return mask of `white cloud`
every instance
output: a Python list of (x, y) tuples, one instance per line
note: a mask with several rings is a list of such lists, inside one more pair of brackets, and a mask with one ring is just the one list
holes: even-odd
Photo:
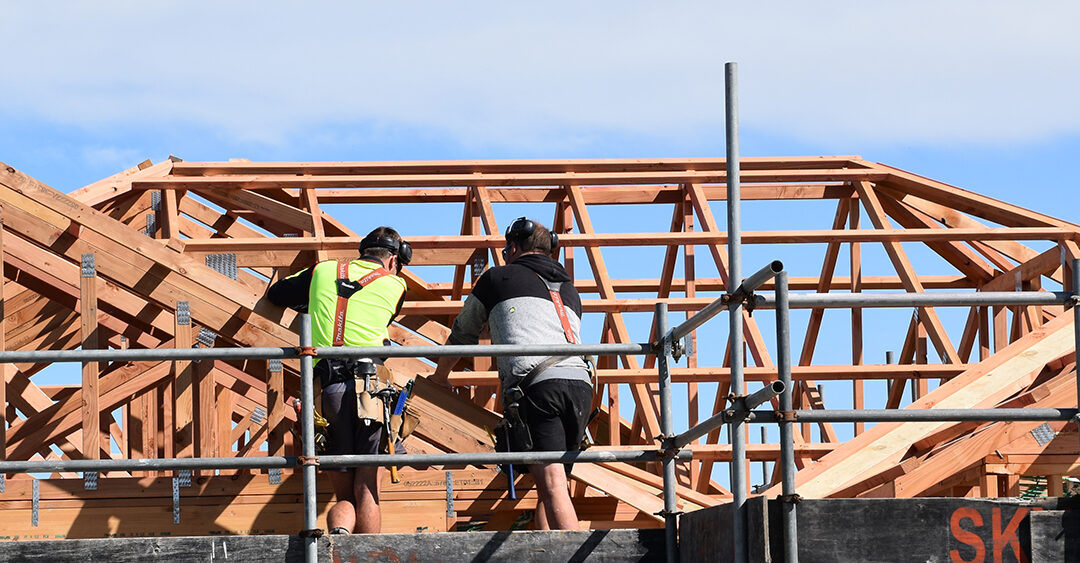
[(105, 167), (118, 170), (131, 166), (132, 163), (139, 161), (140, 154), (136, 150), (130, 149), (123, 149), (115, 147), (99, 146), (90, 146), (82, 149), (81, 154), (84, 165), (98, 167)]
[(6, 3), (0, 23), (4, 77), (0, 79), (0, 109), (62, 122), (94, 126), (148, 122), (194, 123), (239, 139), (279, 142), (312, 123), (378, 123), (430, 128), (466, 143), (533, 144), (554, 136), (579, 137), (596, 128), (675, 137), (713, 131), (723, 125), (723, 63), (739, 61), (742, 125), (790, 137), (852, 143), (1004, 143), (1080, 132), (1080, 112), (1073, 100), (1080, 85), (1080, 45), (1071, 28), (1080, 18), (1080, 5), (1066, 2), (933, 2), (924, 0), (904, 3), (822, 2), (733, 3), (699, 2), (551, 2), (540, 4), (419, 2), (365, 6), (349, 2), (130, 2)]

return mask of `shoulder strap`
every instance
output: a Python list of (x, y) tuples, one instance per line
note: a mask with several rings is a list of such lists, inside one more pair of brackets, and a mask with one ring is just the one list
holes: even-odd
[(348, 267), (351, 260), (338, 260), (338, 277), (336, 281), (337, 289), (337, 301), (333, 334), (333, 346), (342, 346), (344, 342), (344, 323), (350, 297), (361, 289), (377, 279), (390, 274), (385, 268), (380, 266), (355, 282), (348, 279)]
[[(572, 344), (576, 344), (577, 340), (574, 335), (562, 301), (560, 291), (562, 282), (551, 282), (538, 273), (536, 274), (547, 287), (563, 328), (566, 341)], [(522, 389), (527, 388), (538, 375), (555, 364), (570, 357), (570, 355), (547, 357), (531, 369), (522, 379), (518, 386)]]
[(561, 297), (560, 293), (562, 282), (557, 282), (549, 281), (538, 273), (537, 276), (543, 281), (547, 288), (563, 328), (566, 341), (572, 344), (576, 344), (577, 342), (570, 325)]

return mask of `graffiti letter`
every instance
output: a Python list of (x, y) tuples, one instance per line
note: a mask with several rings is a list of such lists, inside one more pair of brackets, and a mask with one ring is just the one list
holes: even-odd
[(982, 515), (972, 507), (960, 507), (953, 512), (950, 521), (951, 530), (954, 538), (959, 541), (972, 547), (976, 551), (973, 560), (964, 560), (957, 549), (952, 549), (949, 553), (952, 563), (982, 563), (985, 559), (985, 546), (982, 538), (978, 535), (961, 527), (961, 520), (970, 519), (976, 528), (983, 525)]
[(995, 563), (1001, 563), (1004, 549), (1007, 545), (1011, 545), (1018, 561), (1025, 563), (1029, 560), (1019, 544), (1018, 529), (1028, 512), (1028, 508), (1018, 508), (1005, 528), (1001, 530), (1001, 523), (1002, 517), (1000, 508), (994, 507), (992, 515), (993, 553)]

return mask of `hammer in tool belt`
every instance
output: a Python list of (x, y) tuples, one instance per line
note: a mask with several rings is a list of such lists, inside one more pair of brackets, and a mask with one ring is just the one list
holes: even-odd
[[(391, 403), (395, 398), (395, 392), (392, 387), (388, 386), (375, 393), (382, 401), (384, 409), (384, 429), (387, 436), (388, 453), (393, 456), (395, 452), (394, 441), (394, 435), (391, 428)], [(400, 480), (396, 465), (391, 465), (390, 470), (392, 483), (398, 483)]]

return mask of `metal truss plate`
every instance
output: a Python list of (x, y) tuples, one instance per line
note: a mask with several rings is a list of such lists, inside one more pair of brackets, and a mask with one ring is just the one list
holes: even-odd
[(279, 359), (270, 359), (268, 363), (268, 371), (273, 373), (282, 372), (282, 361)]
[(146, 214), (146, 228), (144, 232), (148, 237), (153, 237), (157, 230), (156, 219), (156, 215), (152, 214)]
[(1043, 424), (1033, 429), (1031, 433), (1039, 446), (1044, 446), (1054, 439), (1056, 435), (1055, 433), (1048, 423), (1043, 423)]
[(88, 471), (83, 473), (84, 483), (84, 490), (98, 490), (98, 481), (99, 473), (95, 471)]
[(237, 273), (237, 258), (236, 254), (230, 253), (223, 253), (221, 254), (207, 254), (205, 258), (206, 265), (211, 268), (234, 280), (238, 280)]
[(151, 206), (152, 210), (157, 211), (161, 211), (162, 194), (156, 191), (151, 193)]
[(81, 262), (80, 275), (84, 278), (92, 278), (96, 276), (95, 257), (94, 253), (86, 253), (81, 255)]
[(40, 488), (39, 480), (34, 479), (32, 483), (32, 526), (37, 527), (39, 523)]
[(217, 337), (217, 333), (204, 327), (201, 327), (195, 339), (198, 344), (205, 347), (213, 347), (215, 341)]
[(268, 470), (269, 482), (270, 484), (277, 485), (281, 483), (281, 468), (271, 468)]
[(250, 419), (253, 423), (257, 425), (262, 425), (266, 418), (266, 410), (262, 406), (258, 406), (252, 411)]
[(6, 487), (5, 480), (5, 474), (1, 473), (0, 474), (0, 493), (6, 492), (5, 491)]
[(185, 326), (190, 324), (190, 307), (188, 301), (178, 301), (176, 308), (176, 322), (178, 325)]
[(177, 473), (177, 477), (178, 483), (180, 487), (190, 487), (192, 484), (192, 470), (179, 470)]
[(455, 513), (454, 505), (453, 474), (449, 471), (445, 471), (446, 495), (446, 515), (448, 518), (453, 517)]
[(180, 524), (180, 505), (179, 482), (179, 478), (175, 477), (172, 480), (173, 510), (173, 518), (174, 524)]
[(488, 256), (486, 251), (482, 252), (477, 252), (471, 261), (470, 268), (471, 279), (475, 282), (483, 273), (487, 267), (488, 263)]

